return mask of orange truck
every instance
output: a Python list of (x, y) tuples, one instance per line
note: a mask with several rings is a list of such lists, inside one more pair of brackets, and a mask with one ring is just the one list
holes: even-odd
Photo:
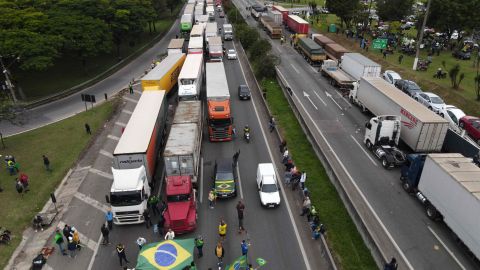
[(225, 71), (223, 62), (210, 62), (206, 64), (206, 84), (208, 115), (208, 132), (210, 141), (232, 141), (233, 123), (233, 119), (231, 115), (230, 104), (230, 95)]
[(182, 53), (172, 54), (167, 56), (141, 79), (142, 91), (154, 91), (163, 90), (168, 93), (176, 86), (179, 74), (181, 70), (186, 58), (186, 54)]

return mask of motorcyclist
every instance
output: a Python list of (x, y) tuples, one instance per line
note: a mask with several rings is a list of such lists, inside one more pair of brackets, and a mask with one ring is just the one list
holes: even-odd
[(250, 133), (250, 129), (248, 125), (245, 125), (244, 130), (244, 135), (246, 133)]

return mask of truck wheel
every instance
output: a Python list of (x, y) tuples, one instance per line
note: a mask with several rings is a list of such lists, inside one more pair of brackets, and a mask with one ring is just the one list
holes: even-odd
[(372, 144), (368, 139), (366, 142), (366, 147), (370, 150), (371, 150), (373, 145)]
[(407, 193), (411, 193), (411, 188), (408, 182), (407, 181), (403, 181), (402, 183), (402, 187)]
[(460, 122), (459, 125), (460, 128), (464, 129), (464, 122)]
[(387, 157), (382, 157), (381, 161), (382, 165), (385, 169), (389, 169), (390, 167), (390, 165), (386, 158)]
[(434, 206), (430, 204), (429, 203), (426, 207), (426, 214), (429, 219), (433, 220), (437, 220), (438, 216), (438, 212)]

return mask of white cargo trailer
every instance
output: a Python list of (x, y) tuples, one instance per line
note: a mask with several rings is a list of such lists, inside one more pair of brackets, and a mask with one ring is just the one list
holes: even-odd
[(281, 12), (274, 10), (268, 12), (268, 16), (272, 18), (274, 22), (280, 25), (282, 25), (283, 21), (283, 16)]
[(363, 77), (380, 77), (381, 71), (381, 65), (374, 62), (368, 58), (359, 53), (345, 53), (341, 60), (340, 68), (352, 77), (358, 81)]
[(183, 39), (172, 39), (169, 44), (167, 48), (167, 55), (184, 53), (184, 43), (185, 39), (181, 38)]
[(206, 24), (205, 34), (205, 38), (213, 37), (218, 36), (218, 27), (216, 22), (211, 22)]
[(189, 42), (188, 49), (188, 54), (203, 54), (203, 50), (204, 46), (203, 37), (191, 37)]
[(367, 109), (376, 116), (385, 115), (394, 115), (401, 116), (402, 121), (401, 137), (402, 141), (408, 145), (414, 152), (440, 152), (449, 126), (449, 122), (419, 103), (414, 101), (410, 97), (381, 78), (377, 77), (365, 77), (360, 80), (359, 86), (350, 91), (349, 95), (352, 102), (356, 103), (361, 106), (364, 110)]
[(178, 78), (178, 83), (179, 89), (178, 96), (179, 100), (195, 99), (199, 99), (200, 92), (203, 80), (204, 75), (203, 74), (203, 54), (188, 54)]

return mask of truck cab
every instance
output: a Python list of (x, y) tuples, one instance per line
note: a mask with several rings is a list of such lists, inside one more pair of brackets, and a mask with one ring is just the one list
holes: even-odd
[(401, 176), (400, 178), (402, 182), (402, 186), (406, 192), (413, 192), (417, 188), (423, 169), (424, 164), (426, 159), (427, 154), (410, 154), (406, 156), (406, 160), (405, 164), (401, 167)]
[(231, 24), (223, 24), (223, 36), (224, 40), (233, 40), (233, 28)]
[(272, 208), (276, 207), (280, 205), (280, 196), (279, 192), (280, 190), (273, 165), (272, 163), (259, 163), (257, 170), (257, 186), (259, 193), (260, 199), (262, 206), (269, 207), (267, 208)]
[(111, 204), (113, 215), (113, 222), (117, 225), (144, 223), (143, 213), (147, 207), (147, 200), (151, 193), (150, 187), (148, 183), (145, 167), (141, 166), (140, 168), (130, 169), (116, 169), (112, 168), (113, 178), (114, 180), (111, 188), (110, 195), (106, 195), (107, 201)]
[(397, 148), (400, 139), (401, 119), (399, 116), (385, 115), (371, 118), (369, 122), (366, 123), (364, 142), (368, 149), (372, 151), (377, 158), (381, 160), (382, 166), (388, 169), (397, 166), (402, 166), (405, 162), (405, 156), (401, 150)]
[(163, 213), (163, 216), (165, 220), (165, 229), (172, 229), (177, 234), (181, 234), (196, 230), (197, 215), (196, 206), (196, 195), (192, 185), (191, 178), (188, 176), (170, 176), (166, 178), (166, 190), (167, 206)]

